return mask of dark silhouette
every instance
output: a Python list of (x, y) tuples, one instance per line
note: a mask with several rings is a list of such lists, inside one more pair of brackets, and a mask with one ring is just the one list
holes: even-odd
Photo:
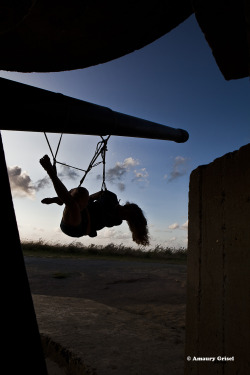
[(145, 246), (149, 244), (149, 236), (148, 232), (147, 221), (142, 211), (138, 205), (128, 202), (124, 205), (120, 205), (116, 195), (108, 190), (100, 191), (91, 195), (85, 187), (77, 187), (68, 191), (66, 187), (58, 177), (56, 170), (52, 165), (49, 157), (46, 154), (39, 162), (47, 172), (58, 196), (50, 198), (46, 198), (42, 200), (42, 204), (51, 204), (55, 203), (61, 205), (65, 204), (65, 206), (60, 226), (62, 231), (67, 235), (73, 237), (80, 237), (86, 235), (93, 237), (97, 236), (97, 231), (105, 227), (111, 227), (120, 225), (124, 219), (126, 220), (132, 234), (133, 241), (140, 245)]

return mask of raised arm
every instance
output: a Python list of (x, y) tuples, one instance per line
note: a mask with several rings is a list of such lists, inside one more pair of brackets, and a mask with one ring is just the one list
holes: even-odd
[(57, 195), (66, 206), (69, 206), (75, 203), (73, 198), (65, 186), (58, 177), (56, 171), (53, 167), (49, 158), (47, 154), (44, 157), (40, 159), (40, 163), (45, 170), (48, 174), (52, 182)]

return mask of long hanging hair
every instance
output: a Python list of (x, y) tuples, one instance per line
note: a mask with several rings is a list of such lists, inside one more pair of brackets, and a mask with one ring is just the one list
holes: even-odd
[(135, 242), (139, 245), (143, 245), (144, 246), (149, 245), (149, 236), (147, 222), (143, 212), (140, 207), (136, 204), (128, 202), (127, 201), (125, 205), (129, 210), (129, 216), (126, 220), (128, 224), (130, 230), (132, 234), (132, 238), (134, 242)]

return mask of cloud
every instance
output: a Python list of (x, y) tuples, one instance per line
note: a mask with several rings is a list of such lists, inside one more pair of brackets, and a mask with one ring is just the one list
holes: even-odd
[(7, 167), (11, 189), (14, 197), (27, 197), (33, 199), (35, 195), (36, 190), (32, 182), (30, 177), (27, 173), (26, 171), (22, 171), (22, 168), (18, 166), (13, 166), (11, 167)]
[(80, 177), (79, 173), (74, 169), (71, 168), (64, 165), (61, 165), (60, 168), (61, 169), (59, 173), (58, 172), (58, 177), (62, 179), (65, 178), (73, 180), (79, 179)]
[[(136, 166), (139, 165), (139, 161), (131, 157), (127, 157), (123, 162), (116, 162), (115, 166), (113, 168), (109, 168), (106, 173), (106, 180), (111, 183), (113, 184), (117, 184), (118, 187), (120, 191), (124, 191), (125, 189), (125, 185), (122, 181), (126, 178), (125, 177), (131, 169), (131, 168)], [(99, 173), (96, 178), (100, 180), (101, 178), (102, 180), (102, 177)]]
[[(35, 193), (47, 187), (51, 184), (51, 180), (47, 175), (41, 179), (37, 180), (36, 182), (32, 182), (31, 178), (27, 172), (22, 170), (22, 168), (18, 166), (10, 166), (12, 167), (7, 167), (8, 171), (9, 179), (13, 197), (27, 197), (32, 199), (35, 197)], [(65, 178), (75, 180), (79, 177), (79, 173), (72, 169), (65, 166), (60, 166), (60, 171), (57, 176), (62, 179)]]
[(108, 169), (107, 173), (106, 171), (106, 178), (109, 182), (114, 183), (118, 180), (120, 181), (124, 177), (127, 172), (127, 171), (126, 167), (122, 164), (118, 162), (115, 165), (115, 167)]
[(98, 235), (99, 239), (109, 239), (123, 241), (127, 241), (132, 239), (131, 234), (128, 230), (124, 232), (120, 230), (118, 230), (114, 228), (105, 228), (101, 230)]
[(40, 190), (50, 185), (50, 180), (48, 176), (43, 177), (45, 178), (40, 179), (36, 182), (32, 182), (32, 181), (30, 177), (26, 171), (22, 171), (22, 168), (18, 166), (14, 166), (10, 167), (7, 167), (8, 171), (9, 179), (13, 197), (27, 197), (32, 199), (35, 197), (35, 193)]
[(34, 188), (37, 192), (38, 191), (50, 185), (51, 183), (51, 182), (48, 176), (43, 177), (45, 178), (40, 179), (35, 183)]
[[(170, 175), (168, 179), (168, 182), (171, 182), (187, 173), (187, 162), (188, 158), (185, 158), (181, 156), (178, 156), (174, 158), (174, 161)], [(164, 177), (165, 179), (169, 176), (165, 175)]]
[(139, 161), (135, 159), (131, 158), (133, 157), (129, 157), (125, 159), (124, 160), (123, 165), (127, 168), (133, 167), (137, 165), (139, 165)]
[(187, 230), (188, 228), (188, 219), (181, 227), (181, 229)]
[(135, 170), (134, 171), (135, 177), (131, 180), (133, 181), (137, 181), (139, 182), (144, 181), (148, 181), (147, 178), (149, 175), (147, 171), (146, 172), (146, 168), (141, 168), (139, 171)]
[(168, 228), (172, 230), (178, 229), (180, 227), (178, 223), (174, 223), (168, 226)]
[[(80, 177), (79, 173), (75, 170), (66, 166), (62, 165), (60, 166), (60, 170), (58, 173), (58, 177), (62, 180), (66, 178), (66, 179), (75, 180), (79, 179)], [(34, 183), (34, 189), (37, 191), (39, 191), (51, 185), (51, 181), (47, 174), (46, 176), (41, 179), (40, 179)]]
[(122, 193), (125, 189), (125, 184), (121, 182), (119, 182), (120, 183), (117, 183), (118, 188)]
[(188, 228), (188, 219), (184, 224), (180, 225), (178, 225), (180, 224), (176, 222), (168, 226), (169, 229), (174, 230), (179, 229), (183, 230), (187, 230)]
[(115, 165), (115, 167), (109, 169), (106, 174), (106, 177), (109, 182), (114, 182), (117, 180), (119, 180), (120, 181), (127, 173), (130, 169), (130, 168), (135, 166), (139, 164), (139, 162), (131, 157), (125, 159), (124, 160), (121, 164), (121, 162), (117, 162)]

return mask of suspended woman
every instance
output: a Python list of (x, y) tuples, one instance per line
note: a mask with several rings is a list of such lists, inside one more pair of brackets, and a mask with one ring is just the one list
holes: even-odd
[(97, 231), (105, 227), (111, 227), (121, 225), (122, 221), (126, 220), (132, 235), (133, 241), (140, 245), (145, 246), (149, 244), (149, 236), (148, 232), (147, 221), (141, 209), (135, 204), (127, 202), (125, 205), (120, 205), (115, 194), (107, 190), (98, 192), (94, 194), (90, 195), (87, 189), (82, 187), (75, 188), (68, 191), (66, 187), (58, 177), (55, 169), (52, 165), (49, 157), (46, 154), (39, 162), (48, 174), (54, 186), (57, 196), (52, 198), (46, 198), (42, 200), (42, 204), (51, 204), (55, 203), (59, 205), (65, 205), (60, 226), (62, 232), (71, 237), (79, 237), (87, 235), (91, 237), (97, 236)]

